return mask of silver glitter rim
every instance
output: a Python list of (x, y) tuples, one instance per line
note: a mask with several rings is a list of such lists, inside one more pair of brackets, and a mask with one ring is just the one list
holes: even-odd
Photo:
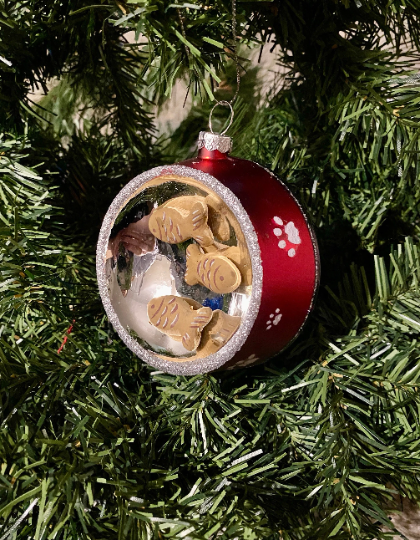
[[(175, 375), (193, 375), (206, 373), (220, 368), (238, 352), (248, 337), (259, 311), (261, 299), (263, 274), (259, 244), (255, 230), (247, 213), (236, 196), (212, 175), (186, 166), (178, 165), (156, 167), (139, 175), (129, 182), (118, 194), (112, 202), (104, 218), (101, 228), (97, 245), (96, 266), (99, 291), (107, 315), (114, 328), (128, 348), (147, 363), (161, 371), (167, 372)], [(122, 209), (132, 197), (136, 195), (140, 187), (147, 182), (155, 178), (168, 173), (195, 179), (207, 186), (217, 193), (234, 214), (244, 234), (251, 260), (252, 268), (252, 289), (249, 306), (246, 313), (242, 318), (240, 327), (226, 345), (221, 348), (218, 352), (203, 358), (183, 361), (171, 361), (163, 359), (142, 347), (136, 340), (132, 338), (122, 325), (112, 305), (108, 290), (105, 268), (109, 237), (116, 218)]]

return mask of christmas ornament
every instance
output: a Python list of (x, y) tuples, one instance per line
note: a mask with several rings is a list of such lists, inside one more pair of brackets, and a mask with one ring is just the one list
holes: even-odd
[(170, 373), (188, 375), (251, 365), (268, 359), (286, 347), (300, 332), (312, 308), (319, 280), (319, 261), (316, 240), (302, 208), (286, 186), (269, 171), (251, 161), (230, 157), (232, 142), (229, 137), (209, 132), (200, 132), (197, 157), (175, 165), (155, 168), (136, 176), (114, 199), (104, 219), (99, 238), (97, 254), (97, 270), (100, 293), (110, 321), (126, 345), (141, 358), (156, 368)]

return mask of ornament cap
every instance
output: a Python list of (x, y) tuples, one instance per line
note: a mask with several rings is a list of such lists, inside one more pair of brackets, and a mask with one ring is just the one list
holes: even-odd
[(226, 136), (219, 134), (208, 132), (202, 131), (199, 133), (198, 144), (198, 148), (200, 149), (204, 148), (211, 152), (216, 150), (224, 154), (229, 153), (232, 149), (232, 141), (231, 137)]

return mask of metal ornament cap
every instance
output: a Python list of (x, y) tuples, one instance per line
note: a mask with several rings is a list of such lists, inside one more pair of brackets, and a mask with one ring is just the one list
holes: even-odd
[(216, 150), (224, 154), (231, 152), (232, 148), (232, 141), (231, 137), (226, 136), (219, 134), (208, 132), (202, 131), (199, 133), (198, 144), (198, 148), (200, 149), (204, 148), (211, 152)]

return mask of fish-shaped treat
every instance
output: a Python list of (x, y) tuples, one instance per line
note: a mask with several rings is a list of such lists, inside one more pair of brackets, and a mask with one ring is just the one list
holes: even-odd
[(199, 303), (189, 299), (172, 295), (168, 295), (155, 298), (149, 301), (147, 308), (148, 315), (150, 323), (158, 329), (176, 341), (180, 341), (186, 350), (191, 351), (196, 350), (200, 343), (202, 330), (208, 324), (212, 317), (212, 310), (207, 307), (202, 307)]
[(228, 342), (239, 327), (241, 321), (241, 317), (233, 316), (227, 314), (220, 310), (213, 311), (213, 316), (209, 324), (204, 329), (202, 333), (202, 338), (197, 353), (199, 357), (207, 356), (215, 353)]
[(210, 246), (203, 246), (203, 251), (208, 254), (213, 254), (217, 253), (227, 258), (235, 264), (241, 274), (242, 279), (241, 281), (241, 285), (248, 286), (252, 284), (252, 265), (248, 250), (244, 243), (238, 241), (238, 245), (234, 246), (227, 246), (216, 241)]
[(208, 222), (214, 236), (223, 241), (228, 241), (231, 235), (230, 229), (229, 218), (228, 220), (229, 212), (228, 208), (223, 201), (214, 195), (210, 194), (205, 199), (208, 209)]
[(207, 222), (208, 218), (208, 208), (204, 198), (199, 196), (181, 196), (170, 199), (152, 211), (150, 215), (149, 226), (150, 232), (161, 241), (173, 244), (180, 243), (192, 238), (202, 245), (211, 245), (214, 240), (213, 234)]
[(241, 283), (241, 274), (236, 265), (228, 258), (216, 252), (206, 254), (199, 248), (197, 244), (191, 244), (186, 251), (187, 258), (186, 265), (185, 282), (189, 285), (201, 284), (215, 293), (226, 294), (232, 292), (238, 288)]

